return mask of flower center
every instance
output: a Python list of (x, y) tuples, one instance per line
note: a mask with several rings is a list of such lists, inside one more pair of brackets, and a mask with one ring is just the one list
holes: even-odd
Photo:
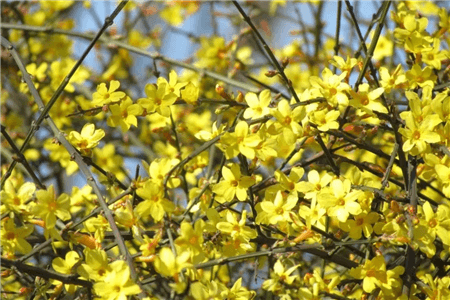
[(363, 96), (362, 96), (361, 100), (361, 104), (363, 105), (367, 105), (369, 104), (369, 100), (367, 96), (365, 95)]
[(49, 211), (54, 212), (52, 211), (56, 211), (57, 207), (57, 203), (55, 202), (50, 202), (48, 205), (48, 207)]
[(429, 227), (433, 228), (437, 226), (437, 222), (436, 219), (432, 218), (434, 219), (431, 219), (428, 223)]
[(11, 240), (15, 239), (16, 235), (14, 232), (7, 232), (6, 237), (7, 240)]

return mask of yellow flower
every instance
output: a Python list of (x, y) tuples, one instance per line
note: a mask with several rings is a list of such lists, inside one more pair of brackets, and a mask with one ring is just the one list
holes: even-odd
[(333, 60), (330, 60), (330, 63), (339, 69), (343, 72), (347, 72), (347, 77), (348, 77), (353, 69), (358, 63), (358, 59), (354, 58), (350, 58), (348, 55), (345, 61), (341, 56), (333, 56)]
[(336, 179), (332, 181), (328, 190), (321, 191), (317, 198), (318, 203), (327, 210), (328, 215), (336, 217), (341, 222), (346, 222), (350, 214), (355, 215), (362, 213), (361, 206), (357, 201), (360, 191), (351, 191), (351, 184), (350, 180), (346, 179), (343, 181), (339, 179)]
[(107, 89), (106, 84), (102, 83), (97, 86), (97, 90), (93, 95), (93, 100), (92, 102), (94, 105), (101, 106), (109, 104), (113, 102), (117, 102), (119, 101), (127, 95), (125, 93), (120, 91), (116, 91), (120, 86), (120, 82), (116, 80), (111, 80), (110, 83), (109, 89)]
[(148, 98), (142, 98), (138, 99), (138, 103), (146, 110), (146, 113), (150, 113), (155, 111), (159, 114), (165, 117), (169, 117), (170, 113), (170, 106), (177, 100), (177, 95), (172, 92), (171, 93), (167, 83), (162, 82), (157, 85), (151, 84), (147, 84), (145, 87), (145, 92)]
[(421, 68), (419, 64), (415, 63), (410, 70), (405, 73), (407, 81), (408, 79), (409, 88), (412, 89), (416, 88), (418, 86), (422, 87), (422, 88), (428, 85), (434, 88), (437, 76), (434, 74), (433, 69), (428, 66), (424, 67), (424, 69)]
[(441, 122), (439, 118), (435, 118), (429, 117), (425, 118), (420, 124), (415, 120), (412, 114), (402, 115), (402, 113), (400, 117), (405, 118), (406, 128), (399, 128), (399, 131), (403, 136), (406, 140), (404, 142), (402, 147), (403, 151), (411, 153), (411, 155), (416, 155), (425, 153), (430, 151), (430, 143), (435, 143), (440, 142), (441, 138), (439, 134), (433, 131), (434, 127)]
[(424, 220), (422, 220), (425, 226), (433, 241), (437, 235), (441, 240), (444, 245), (450, 246), (450, 208), (444, 204), (440, 204), (435, 214), (429, 202), (425, 202), (423, 206)]
[(285, 191), (292, 195), (297, 196), (297, 192), (302, 192), (303, 190), (302, 186), (299, 182), (304, 174), (304, 169), (300, 167), (293, 167), (290, 172), (288, 177), (283, 171), (276, 170), (274, 175), (275, 179), (280, 183), (274, 186), (277, 192), (279, 190)]
[[(251, 48), (247, 47), (242, 47), (235, 51), (238, 43), (234, 40), (227, 44), (224, 38), (216, 36), (211, 37), (204, 37), (200, 38), (201, 46), (196, 55), (199, 59), (195, 66), (203, 68), (208, 68), (212, 69), (216, 71), (222, 71), (230, 66), (231, 60), (232, 59), (234, 54), (236, 59), (244, 64), (252, 63), (251, 56)], [(240, 67), (240, 63), (237, 63), (237, 67)]]
[[(48, 63), (44, 62), (39, 65), (39, 67), (34, 63), (32, 63), (26, 66), (26, 69), (29, 74), (34, 82), (36, 89), (39, 87), (39, 82), (43, 82), (45, 79), (47, 75), (46, 76), (46, 71), (48, 67)], [(29, 89), (27, 83), (21, 81), (19, 89), (22, 93), (28, 93)], [(20, 70), (18, 75), (22, 75)]]
[(86, 231), (90, 232), (94, 232), (94, 236), (95, 238), (98, 242), (102, 242), (104, 238), (105, 232), (105, 231), (110, 230), (111, 230), (109, 223), (105, 217), (101, 215), (96, 216), (98, 217), (91, 218), (87, 220), (84, 224)]
[(245, 225), (247, 220), (246, 216), (248, 211), (244, 210), (241, 216), (239, 222), (237, 219), (236, 214), (232, 213), (233, 212), (228, 211), (226, 217), (226, 221), (218, 222), (216, 226), (218, 230), (231, 236), (232, 240), (233, 239), (241, 238), (247, 241), (257, 237), (257, 232), (249, 227)]
[(450, 167), (446, 166), (442, 164), (437, 164), (435, 165), (435, 169), (437, 176), (438, 180), (442, 183), (443, 187), (442, 191), (446, 197), (450, 197)]
[(145, 257), (149, 257), (155, 254), (156, 253), (156, 249), (161, 239), (162, 232), (160, 231), (156, 234), (155, 234), (154, 238), (151, 238), (146, 235), (144, 235), (144, 240), (142, 244), (139, 249), (142, 251), (142, 256)]
[(311, 76), (310, 79), (311, 86), (316, 89), (320, 92), (322, 96), (326, 98), (328, 103), (333, 107), (337, 107), (339, 105), (340, 110), (348, 106), (348, 98), (345, 92), (350, 92), (351, 88), (348, 84), (341, 81), (347, 77), (347, 72), (343, 72), (339, 75), (333, 74), (332, 71), (327, 68), (325, 68), (322, 73), (323, 80), (316, 76)]
[(16, 251), (22, 254), (27, 254), (32, 250), (32, 246), (24, 239), (28, 236), (34, 231), (34, 226), (30, 224), (26, 224), (25, 226), (21, 227), (16, 227), (13, 219), (9, 218), (5, 218), (2, 222), (2, 224), (0, 233), (2, 245), (2, 255), (8, 253), (14, 255)]
[(203, 234), (203, 229), (206, 223), (201, 219), (195, 222), (194, 226), (189, 222), (183, 221), (180, 226), (180, 236), (175, 240), (175, 244), (181, 247), (182, 251), (187, 251), (184, 249), (188, 249), (188, 252), (192, 255), (192, 259), (197, 256), (203, 252), (202, 247), (204, 241)]
[[(393, 53), (393, 44), (392, 33), (388, 31), (385, 35), (380, 35), (372, 58), (378, 61), (386, 57), (391, 57)], [(372, 32), (371, 36), (373, 39), (374, 32)]]
[(77, 186), (73, 186), (70, 197), (71, 201), (71, 213), (76, 213), (83, 210), (86, 214), (91, 212), (95, 207), (94, 201), (97, 197), (92, 193), (92, 186), (86, 185), (81, 188)]
[(204, 141), (208, 141), (214, 138), (222, 133), (225, 127), (225, 125), (223, 124), (218, 127), (220, 128), (217, 128), (217, 125), (215, 121), (212, 126), (212, 128), (211, 132), (205, 130), (201, 130), (195, 134), (195, 136), (196, 138)]
[(142, 188), (137, 189), (137, 194), (145, 200), (138, 204), (135, 209), (136, 213), (142, 217), (146, 217), (150, 215), (157, 223), (163, 219), (165, 213), (169, 213), (174, 212), (175, 206), (172, 202), (165, 198), (164, 199), (163, 191), (160, 187), (152, 181), (148, 180)]
[(255, 158), (256, 151), (255, 150), (260, 143), (260, 139), (258, 135), (249, 133), (249, 127), (246, 121), (241, 121), (236, 125), (234, 133), (227, 132), (221, 137), (219, 146), (225, 153), (228, 159), (230, 159), (236, 156), (241, 153), (250, 159)]
[(318, 204), (316, 199), (312, 199), (309, 207), (306, 205), (300, 205), (299, 214), (299, 216), (306, 220), (305, 225), (310, 229), (312, 225), (319, 226), (319, 225), (324, 218), (322, 217), (324, 217), (326, 213), (326, 209), (325, 209)]
[(95, 293), (102, 299), (109, 300), (122, 300), (127, 299), (127, 296), (137, 294), (141, 292), (139, 286), (133, 282), (130, 278), (130, 271), (128, 266), (123, 260), (118, 260), (110, 264), (112, 270), (105, 275), (104, 281), (95, 283), (94, 288)]
[(36, 189), (35, 184), (31, 182), (27, 182), (20, 186), (20, 187), (17, 191), (13, 184), (9, 179), (5, 183), (4, 189), (0, 193), (0, 197), (3, 205), (5, 205), (8, 210), (13, 211), (19, 213), (23, 213), (27, 211), (27, 205), (25, 204), (32, 196)]
[(157, 80), (157, 84), (158, 86), (164, 84), (166, 88), (166, 93), (174, 93), (178, 98), (180, 95), (180, 90), (188, 84), (185, 82), (182, 83), (178, 82), (178, 78), (177, 74), (173, 69), (169, 74), (169, 81), (168, 81), (163, 77), (159, 77)]
[(167, 1), (165, 6), (160, 12), (160, 17), (164, 20), (170, 24), (174, 26), (179, 26), (184, 22), (184, 18), (188, 15), (192, 14), (198, 10), (199, 6), (198, 1)]
[(245, 110), (244, 114), (244, 118), (249, 119), (247, 118), (256, 119), (262, 117), (270, 113), (269, 105), (271, 101), (270, 90), (263, 90), (260, 94), (258, 100), (258, 96), (254, 93), (249, 92), (245, 96), (245, 100), (249, 107)]
[(40, 217), (45, 221), (45, 225), (46, 229), (52, 229), (56, 224), (56, 219), (57, 217), (63, 220), (68, 220), (71, 218), (70, 209), (70, 199), (67, 194), (63, 193), (56, 198), (53, 185), (52, 185), (46, 190), (40, 190), (36, 192), (37, 202), (33, 209), (34, 214)]
[(178, 282), (178, 274), (185, 268), (192, 266), (192, 264), (188, 261), (190, 257), (189, 251), (184, 251), (175, 257), (171, 249), (167, 247), (163, 247), (158, 254), (158, 257), (155, 259), (154, 264), (156, 271), (163, 276), (172, 277)]
[(247, 189), (255, 183), (255, 179), (249, 176), (241, 176), (239, 165), (233, 163), (230, 168), (223, 166), (222, 171), (223, 180), (213, 186), (213, 192), (219, 196), (215, 199), (220, 203), (232, 201), (235, 196), (241, 201), (245, 201), (247, 198)]
[[(56, 257), (52, 262), (52, 266), (55, 271), (59, 273), (70, 275), (70, 274), (74, 274), (76, 273), (74, 267), (76, 267), (78, 263), (81, 259), (76, 251), (70, 251), (66, 253), (65, 260), (60, 257)], [(78, 287), (75, 285), (70, 284), (66, 284), (65, 287), (68, 292), (72, 294), (76, 291)]]
[[(399, 275), (403, 274), (404, 270), (404, 266), (397, 266), (392, 270), (386, 271), (386, 264), (383, 256), (377, 256), (371, 260), (365, 260), (364, 266), (360, 266), (356, 268), (352, 268), (349, 272), (350, 276), (359, 279), (363, 279), (363, 288), (365, 292), (370, 293), (378, 287), (388, 288), (395, 283), (395, 281), (400, 281)], [(394, 278), (394, 282), (387, 280), (391, 278)]]
[[(50, 66), (50, 75), (51, 81), (50, 86), (55, 92), (76, 63), (76, 61), (71, 58), (67, 57), (59, 61), (53, 61)], [(72, 93), (76, 90), (72, 83), (76, 83), (81, 84), (89, 77), (89, 72), (84, 67), (80, 67), (71, 78), (69, 82), (64, 89), (64, 91)]]
[[(165, 177), (173, 167), (179, 163), (178, 159), (163, 158), (161, 159), (154, 159), (148, 168), (148, 172), (150, 176), (152, 182), (156, 183), (160, 187), (164, 186)], [(171, 178), (168, 180), (167, 185), (168, 188), (175, 188), (179, 186), (181, 182), (180, 178), (175, 177), (175, 174), (172, 174)]]
[(372, 225), (378, 220), (378, 214), (374, 212), (370, 212), (369, 214), (365, 213), (362, 213), (358, 215), (354, 216), (354, 220), (349, 218), (345, 223), (340, 223), (340, 228), (347, 232), (349, 232), (349, 236), (355, 240), (359, 240), (362, 236), (362, 232), (366, 238), (370, 237), (373, 231)]
[(199, 97), (200, 90), (196, 85), (191, 82), (189, 82), (181, 92), (181, 98), (185, 101), (190, 104), (196, 104)]
[[(125, 179), (126, 175), (122, 170), (123, 160), (123, 156), (116, 154), (114, 145), (112, 143), (108, 143), (102, 148), (94, 148), (93, 152), (95, 159), (96, 164), (103, 168), (105, 171), (109, 172), (114, 175), (117, 179), (121, 180)], [(98, 170), (94, 169), (94, 172), (101, 174)], [(105, 178), (102, 173), (102, 178)]]
[(440, 70), (441, 68), (441, 61), (445, 59), (450, 57), (449, 54), (448, 50), (440, 50), (440, 41), (438, 38), (434, 38), (433, 46), (429, 49), (422, 51), (422, 61), (424, 62), (435, 69)]
[(394, 31), (394, 35), (399, 41), (403, 42), (406, 50), (410, 52), (419, 53), (428, 48), (430, 43), (432, 42), (432, 38), (425, 32), (425, 30), (428, 24), (428, 19), (424, 17), (420, 18), (416, 18), (414, 14), (407, 14), (403, 19), (403, 26), (397, 27)]
[(255, 221), (258, 225), (259, 223), (268, 224), (277, 224), (283, 222), (290, 221), (291, 219), (290, 214), (297, 203), (298, 197), (295, 195), (290, 194), (285, 196), (282, 191), (278, 191), (273, 201), (265, 200), (259, 203), (259, 208), (257, 205), (258, 214)]
[(281, 100), (278, 104), (277, 108), (272, 110), (272, 115), (276, 118), (276, 122), (273, 125), (277, 131), (277, 132), (282, 133), (287, 143), (291, 144), (295, 144), (296, 139), (303, 134), (303, 128), (299, 123), (303, 120), (306, 115), (305, 110), (303, 106), (297, 107), (292, 110), (287, 100)]
[(147, 37), (142, 35), (140, 31), (135, 29), (133, 29), (129, 32), (128, 37), (128, 43), (132, 46), (145, 49), (146, 48), (148, 48), (152, 43), (152, 42), (151, 38)]
[(335, 110), (327, 111), (326, 109), (322, 109), (322, 110), (315, 111), (310, 114), (309, 117), (310, 122), (313, 123), (317, 125), (317, 129), (321, 131), (327, 131), (331, 129), (337, 129), (339, 128), (339, 124), (337, 121), (340, 115), (340, 111), (339, 110)]
[(381, 85), (384, 89), (386, 93), (388, 93), (393, 89), (400, 88), (407, 81), (401, 64), (398, 64), (395, 70), (390, 74), (387, 68), (383, 67), (379, 67), (380, 77), (380, 83)]
[(77, 273), (84, 278), (96, 281), (103, 281), (107, 273), (111, 271), (110, 263), (109, 263), (107, 254), (104, 250), (98, 249), (93, 249), (85, 248), (85, 264), (81, 264), (77, 269)]
[(300, 280), (300, 276), (298, 274), (294, 275), (290, 275), (300, 266), (298, 264), (287, 269), (286, 268), (279, 258), (275, 263), (273, 270), (270, 275), (271, 279), (269, 279), (263, 282), (262, 287), (265, 290), (280, 293), (285, 289), (285, 284), (290, 285), (296, 280)]
[(322, 173), (322, 175), (321, 175), (315, 170), (311, 170), (308, 174), (308, 181), (306, 182), (302, 181), (298, 183), (298, 187), (304, 194), (305, 192), (305, 198), (314, 200), (321, 191), (330, 183), (333, 178), (330, 174), (326, 173)]
[(99, 142), (105, 135), (104, 129), (95, 129), (95, 125), (89, 123), (84, 125), (80, 133), (76, 131), (71, 131), (68, 137), (68, 141), (78, 149), (82, 154), (82, 155), (89, 156), (92, 154), (91, 149), (97, 146)]
[(229, 290), (223, 291), (222, 291), (220, 295), (222, 299), (246, 300), (250, 300), (254, 298), (257, 292), (253, 291), (248, 291), (247, 288), (243, 287), (242, 284), (242, 277), (240, 277), (233, 285)]
[(71, 156), (67, 150), (60, 144), (54, 141), (53, 139), (49, 138), (44, 143), (44, 148), (50, 152), (50, 158), (52, 161), (60, 163), (60, 165), (64, 168), (65, 168), (67, 175), (71, 175), (77, 171), (78, 169), (78, 165), (75, 161), (71, 160)]
[(286, 6), (286, 0), (272, 0), (271, 2), (270, 0), (269, 12), (270, 16), (274, 16), (276, 13), (278, 5), (279, 6)]
[(350, 101), (350, 105), (360, 109), (364, 112), (374, 117), (373, 111), (384, 113), (389, 113), (385, 106), (381, 103), (380, 96), (383, 94), (384, 90), (382, 87), (369, 91), (369, 84), (365, 83), (358, 86), (358, 92), (350, 91), (352, 98)]
[(128, 131), (131, 125), (137, 126), (137, 116), (142, 115), (143, 109), (139, 104), (133, 104), (132, 100), (128, 97), (119, 104), (114, 104), (109, 106), (111, 113), (107, 120), (107, 125), (113, 127), (121, 126), (122, 133)]

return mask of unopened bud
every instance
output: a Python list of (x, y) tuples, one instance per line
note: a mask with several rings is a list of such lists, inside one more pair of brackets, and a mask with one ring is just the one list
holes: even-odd
[(230, 106), (227, 106), (223, 105), (225, 106), (220, 106), (215, 110), (215, 114), (218, 115), (226, 111), (229, 107)]
[(244, 96), (242, 92), (240, 91), (239, 90), (235, 100), (237, 102), (243, 103), (244, 101)]
[(246, 34), (251, 33), (252, 30), (251, 27), (245, 27), (247, 28), (243, 28), (240, 32), (241, 36), (242, 35)]
[(379, 127), (378, 126), (376, 126), (374, 127), (370, 130), (371, 135), (372, 134), (376, 134), (378, 131)]
[(350, 145), (343, 148), (344, 152), (350, 152), (356, 149), (357, 147), (354, 145)]
[(395, 221), (397, 224), (401, 224), (405, 222), (406, 218), (404, 215), (401, 215), (397, 217)]
[(290, 58), (286, 57), (281, 61), (281, 66), (282, 64), (283, 69), (286, 68), (286, 67), (289, 63), (289, 59)]
[(218, 94), (223, 98), (228, 101), (233, 101), (230, 96), (226, 93), (224, 89), (221, 85), (217, 84), (215, 89)]
[(397, 213), (400, 212), (400, 206), (398, 202), (394, 200), (393, 199), (390, 203), (390, 208), (393, 212)]
[(269, 71), (265, 73), (265, 76), (270, 78), (275, 76), (279, 74), (279, 72), (274, 70), (269, 70)]

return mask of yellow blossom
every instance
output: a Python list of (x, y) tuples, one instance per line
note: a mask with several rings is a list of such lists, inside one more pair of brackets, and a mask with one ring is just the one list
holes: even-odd
[(37, 202), (33, 209), (33, 213), (38, 216), (42, 218), (45, 222), (45, 227), (48, 229), (52, 229), (56, 224), (57, 217), (63, 220), (69, 220), (71, 217), (69, 210), (70, 208), (70, 199), (67, 194), (63, 193), (56, 198), (53, 185), (52, 185), (46, 190), (38, 190), (36, 193)]
[(7, 253), (14, 255), (16, 251), (22, 254), (27, 254), (32, 250), (32, 246), (24, 239), (28, 236), (34, 231), (34, 226), (30, 224), (26, 224), (25, 226), (17, 227), (13, 219), (9, 218), (4, 218), (2, 222), (0, 233), (2, 244), (2, 254)]
[(27, 211), (27, 207), (26, 202), (30, 200), (36, 189), (35, 184), (31, 182), (27, 182), (22, 185), (16, 190), (12, 182), (10, 180), (6, 181), (3, 189), (0, 193), (1, 200), (3, 205), (5, 205), (8, 210), (17, 212), (22, 213)]
[(173, 277), (177, 282), (179, 277), (178, 274), (185, 268), (192, 266), (192, 265), (189, 261), (190, 255), (189, 251), (184, 251), (175, 257), (171, 249), (167, 247), (163, 247), (159, 252), (157, 257), (154, 263), (155, 268), (157, 272), (164, 276)]
[(175, 208), (174, 204), (164, 197), (162, 189), (156, 184), (152, 181), (148, 180), (142, 188), (137, 189), (137, 194), (145, 200), (138, 204), (135, 209), (137, 214), (142, 217), (146, 217), (151, 215), (153, 219), (157, 222), (161, 221), (165, 213), (169, 213), (173, 212)]
[(256, 119), (264, 116), (270, 113), (269, 105), (271, 101), (270, 90), (265, 90), (260, 93), (259, 97), (254, 93), (249, 92), (245, 96), (245, 100), (249, 106), (245, 111), (243, 116), (247, 119), (251, 118), (252, 119)]
[(147, 84), (145, 87), (146, 98), (140, 98), (137, 103), (145, 109), (148, 114), (155, 111), (159, 114), (165, 117), (169, 117), (170, 113), (170, 106), (177, 100), (177, 95), (172, 92), (171, 93), (167, 83), (162, 82), (157, 85), (151, 84)]
[(322, 109), (311, 113), (309, 117), (310, 122), (316, 124), (318, 129), (321, 131), (327, 131), (331, 129), (338, 129), (339, 127), (338, 119), (340, 115), (340, 114), (339, 110), (326, 111), (326, 109)]
[(235, 196), (241, 201), (245, 201), (247, 198), (247, 189), (255, 183), (255, 179), (251, 177), (247, 176), (241, 176), (239, 165), (233, 163), (230, 168), (223, 166), (222, 171), (223, 180), (213, 186), (213, 191), (217, 196), (217, 201), (221, 202), (225, 202), (232, 201)]
[(69, 142), (77, 148), (82, 154), (82, 155), (89, 156), (92, 154), (92, 148), (96, 147), (101, 139), (106, 135), (103, 129), (95, 129), (95, 125), (89, 123), (84, 125), (80, 133), (76, 131), (70, 131), (68, 138)]
[(141, 290), (138, 285), (133, 282), (130, 277), (130, 271), (128, 266), (125, 262), (121, 260), (117, 260), (111, 264), (111, 271), (105, 276), (104, 281), (98, 282), (94, 284), (94, 290), (97, 295), (102, 299), (107, 300), (120, 300), (127, 299), (127, 296), (137, 294), (141, 292)]
[(127, 95), (125, 93), (120, 91), (116, 91), (120, 86), (120, 82), (116, 80), (112, 80), (109, 85), (109, 89), (107, 88), (105, 83), (102, 83), (97, 86), (97, 90), (93, 95), (93, 100), (92, 102), (94, 105), (101, 106), (109, 104), (113, 102), (117, 102), (119, 101)]
[(114, 127), (121, 126), (122, 133), (128, 131), (131, 125), (137, 126), (137, 117), (143, 113), (143, 108), (137, 104), (133, 104), (132, 100), (128, 97), (119, 104), (114, 104), (109, 106), (109, 110), (111, 111), (111, 115), (108, 117), (107, 122), (108, 126)]
[(382, 87), (370, 91), (370, 86), (365, 83), (358, 86), (358, 92), (350, 91), (352, 98), (350, 101), (350, 105), (354, 106), (356, 108), (360, 109), (364, 112), (370, 115), (374, 115), (374, 111), (382, 113), (388, 113), (388, 111), (381, 101), (380, 96), (383, 94), (384, 90)]
[[(371, 260), (366, 260), (363, 266), (360, 266), (356, 268), (352, 268), (348, 273), (353, 277), (359, 279), (363, 279), (363, 288), (365, 292), (370, 293), (377, 287), (391, 288), (394, 283), (401, 280), (399, 277), (404, 271), (404, 266), (398, 266), (391, 270), (386, 271), (386, 264), (383, 256), (381, 255), (377, 256)], [(394, 279), (394, 282), (391, 282), (388, 280), (390, 277)]]

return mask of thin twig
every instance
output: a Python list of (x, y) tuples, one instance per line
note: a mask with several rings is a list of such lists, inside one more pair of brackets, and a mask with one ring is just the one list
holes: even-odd
[(294, 98), (296, 102), (300, 102), (300, 99), (299, 99), (297, 94), (294, 89), (292, 83), (287, 77), (283, 69), (276, 58), (275, 57), (272, 51), (267, 44), (251, 20), (242, 8), (237, 1), (233, 0), (233, 3), (236, 7), (245, 20), (249, 25), (257, 36), (270, 58), (272, 63), (276, 69), (282, 77), (285, 83), (286, 83), (291, 94)]
[(1, 132), (6, 140), (7, 140), (14, 152), (16, 156), (15, 159), (13, 156), (13, 161), (16, 161), (21, 163), (27, 171), (32, 178), (35, 184), (41, 189), (46, 189), (45, 185), (43, 185), (31, 167), (27, 160), (23, 154), (16, 145), (12, 139), (7, 132), (5, 126), (1, 125)]

